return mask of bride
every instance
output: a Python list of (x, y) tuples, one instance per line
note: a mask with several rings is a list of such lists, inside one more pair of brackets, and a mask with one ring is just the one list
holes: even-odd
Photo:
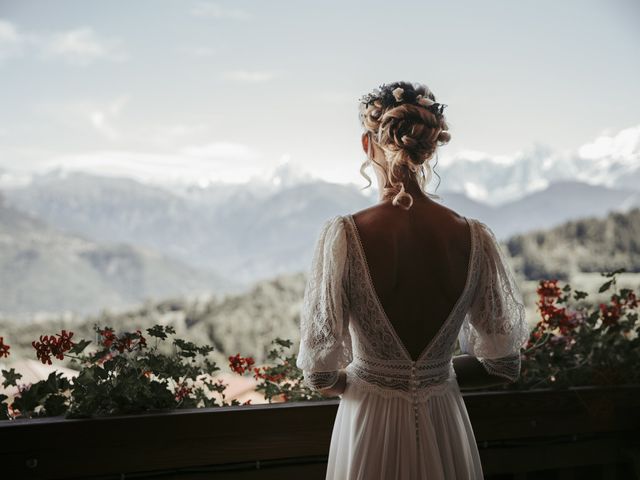
[[(363, 168), (373, 165), (381, 196), (377, 204), (353, 214), (337, 215), (324, 222), (317, 240), (305, 290), (300, 323), (301, 340), (296, 365), (303, 370), (306, 385), (328, 397), (341, 396), (333, 428), (326, 475), (326, 479), (483, 479), (478, 449), (460, 389), (484, 387), (517, 380), (520, 370), (520, 349), (529, 337), (521, 295), (507, 260), (492, 230), (479, 220), (456, 213), (432, 199), (438, 197), (424, 191), (431, 177), (430, 161), (438, 148), (451, 140), (443, 108), (426, 85), (403, 82), (382, 85), (360, 99), (359, 114), (363, 130), (362, 145), (367, 157), (360, 172), (370, 181)], [(453, 356), (458, 343), (462, 354)]]

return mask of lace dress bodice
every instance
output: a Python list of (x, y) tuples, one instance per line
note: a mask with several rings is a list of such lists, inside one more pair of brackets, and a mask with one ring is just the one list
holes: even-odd
[(332, 387), (338, 379), (339, 370), (346, 369), (349, 384), (385, 396), (404, 397), (415, 402), (425, 401), (431, 394), (448, 387), (455, 378), (453, 355), (458, 341), (462, 352), (476, 356), (488, 372), (514, 381), (520, 374), (520, 348), (529, 336), (521, 295), (506, 259), (492, 231), (484, 223), (468, 217), (471, 234), (471, 248), (465, 286), (444, 323), (416, 360), (412, 359), (386, 314), (375, 290), (359, 233), (352, 215), (337, 216), (325, 221), (315, 247), (302, 305), (300, 328), (301, 337), (297, 365), (303, 372), (306, 384), (316, 390)]

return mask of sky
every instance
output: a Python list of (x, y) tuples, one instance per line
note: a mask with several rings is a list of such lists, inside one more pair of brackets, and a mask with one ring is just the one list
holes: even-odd
[(145, 180), (246, 182), (285, 162), (328, 181), (366, 183), (358, 171), (364, 157), (357, 111), (358, 98), (378, 85), (398, 80), (425, 83), (445, 105), (453, 140), (438, 153), (444, 162), (467, 150), (496, 156), (509, 155), (540, 143), (554, 150), (574, 150), (598, 137), (640, 124), (640, 28), (640, 4), (633, 0), (497, 1), (329, 1), (317, 2), (283, 1), (112, 0), (108, 2), (0, 0), (0, 168), (21, 172), (41, 172), (58, 165), (112, 175), (126, 174)]

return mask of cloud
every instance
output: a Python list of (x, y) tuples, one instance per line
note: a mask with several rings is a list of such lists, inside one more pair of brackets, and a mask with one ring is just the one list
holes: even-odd
[(19, 31), (17, 27), (8, 21), (0, 19), (0, 64), (3, 60), (22, 55), (21, 54), (27, 41), (27, 37)]
[(228, 71), (223, 73), (223, 78), (230, 80), (246, 83), (263, 83), (269, 81), (275, 77), (275, 73), (267, 71), (252, 71), (239, 70), (235, 71)]
[(163, 145), (171, 145), (177, 141), (205, 134), (211, 130), (211, 126), (206, 123), (197, 123), (193, 124), (174, 124), (151, 127), (146, 139), (151, 142)]
[(217, 49), (211, 47), (205, 46), (190, 46), (186, 47), (182, 47), (177, 49), (178, 52), (194, 57), (199, 58), (204, 58), (213, 56), (217, 53)]
[(49, 120), (55, 121), (66, 126), (86, 132), (87, 127), (110, 141), (117, 141), (122, 140), (123, 136), (118, 126), (119, 121), (123, 110), (131, 98), (127, 95), (121, 95), (108, 101), (86, 100), (60, 101), (49, 101), (38, 105), (37, 110)]
[(91, 27), (82, 27), (75, 29), (54, 34), (42, 40), (43, 53), (48, 57), (60, 58), (72, 64), (81, 65), (87, 65), (97, 60), (104, 59), (116, 61), (121, 61), (126, 60), (127, 56), (121, 49), (119, 41), (110, 39), (104, 39), (98, 36)]
[(582, 158), (590, 160), (596, 160), (604, 158), (608, 158), (630, 162), (628, 163), (637, 162), (640, 157), (640, 126), (636, 126), (624, 129), (614, 134), (608, 133), (610, 130), (605, 131), (592, 142), (582, 145), (578, 150), (578, 155)]
[(111, 141), (119, 140), (121, 136), (118, 130), (114, 126), (112, 122), (117, 119), (128, 100), (127, 96), (121, 96), (108, 104), (106, 107), (94, 109), (89, 113), (89, 119), (92, 126), (101, 134)]
[(263, 161), (261, 153), (246, 145), (226, 142), (219, 142), (201, 146), (187, 147), (181, 151), (173, 153), (158, 153), (121, 150), (105, 150), (76, 154), (62, 155), (48, 159), (39, 169), (61, 168), (65, 170), (87, 172), (107, 176), (124, 176), (147, 182), (165, 184), (207, 182), (223, 182), (242, 183), (254, 176), (265, 176), (265, 170), (272, 166)]
[(239, 20), (245, 20), (251, 17), (249, 15), (245, 10), (234, 8), (228, 8), (214, 2), (199, 2), (191, 8), (190, 13), (195, 16), (206, 18), (227, 18)]
[(328, 103), (338, 105), (353, 105), (357, 104), (358, 94), (350, 92), (338, 91), (321, 91), (314, 95), (313, 94), (313, 99), (321, 103)]
[(261, 154), (257, 151), (247, 145), (230, 142), (215, 142), (203, 145), (184, 147), (180, 153), (190, 156), (203, 158), (216, 159), (229, 159), (251, 161), (257, 160), (261, 158)]
[(64, 31), (49, 33), (43, 33), (24, 32), (12, 23), (0, 18), (0, 65), (5, 60), (23, 56), (27, 53), (31, 53), (44, 59), (60, 59), (70, 64), (82, 66), (88, 65), (98, 60), (123, 61), (128, 57), (119, 40), (101, 37), (90, 27), (86, 26)]

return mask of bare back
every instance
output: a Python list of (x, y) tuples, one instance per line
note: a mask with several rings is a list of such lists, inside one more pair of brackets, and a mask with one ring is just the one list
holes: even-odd
[(407, 212), (392, 205), (389, 200), (352, 214), (362, 244), (374, 287), (384, 310), (405, 347), (414, 359), (418, 357), (424, 348), (435, 335), (448, 317), (464, 288), (468, 273), (468, 266), (471, 249), (470, 227), (463, 216), (431, 200), (418, 199)]

